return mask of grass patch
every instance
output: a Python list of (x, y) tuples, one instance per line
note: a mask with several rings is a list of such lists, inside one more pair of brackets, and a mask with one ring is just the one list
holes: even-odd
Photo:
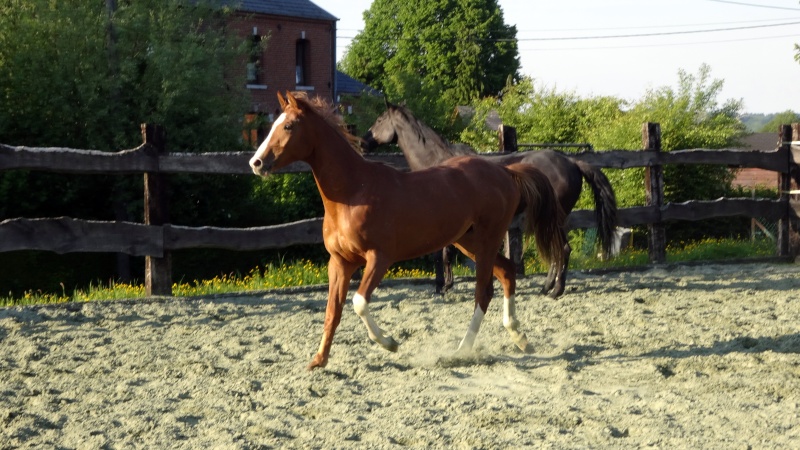
[[(314, 264), (306, 259), (294, 262), (271, 264), (263, 268), (255, 268), (245, 275), (235, 274), (217, 276), (212, 279), (173, 283), (173, 295), (181, 297), (244, 292), (296, 286), (327, 284), (328, 280), (326, 264)], [(667, 250), (667, 262), (704, 261), (775, 256), (775, 244), (770, 240), (741, 241), (729, 239), (708, 239), (700, 241), (670, 246)], [(146, 297), (144, 285), (111, 282), (107, 284), (91, 284), (87, 289), (78, 289), (69, 295), (62, 285), (62, 293), (47, 293), (39, 291), (26, 292), (22, 297), (0, 297), (0, 306), (6, 306), (116, 300)], [(603, 261), (592, 255), (583, 255), (573, 250), (570, 261), (570, 270), (617, 268), (640, 266), (649, 264), (647, 249), (627, 249), (616, 258)], [(428, 269), (393, 266), (384, 278), (434, 278), (433, 266)], [(526, 273), (544, 273), (548, 270), (537, 258), (530, 245), (525, 257)], [(457, 261), (453, 269), (455, 276), (471, 276), (475, 274), (470, 267)]]

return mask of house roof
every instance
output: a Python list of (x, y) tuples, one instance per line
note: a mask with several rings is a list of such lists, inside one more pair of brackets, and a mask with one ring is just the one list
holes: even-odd
[(365, 92), (368, 94), (381, 96), (380, 92), (369, 86), (337, 70), (336, 73), (336, 84), (337, 90), (336, 95), (360, 95)]
[(229, 2), (238, 10), (246, 12), (264, 14), (312, 19), (331, 21), (338, 21), (339, 19), (326, 11), (309, 0), (237, 0)]
[(775, 150), (778, 146), (779, 137), (777, 133), (753, 133), (742, 138), (742, 147), (749, 150)]

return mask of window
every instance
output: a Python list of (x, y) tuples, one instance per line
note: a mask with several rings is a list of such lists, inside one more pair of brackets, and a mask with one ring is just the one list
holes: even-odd
[(309, 70), (310, 48), (309, 40), (302, 38), (296, 42), (296, 86), (309, 86), (310, 84)]
[(261, 60), (261, 36), (257, 35), (255, 28), (250, 45), (249, 57), (246, 68), (246, 79), (248, 84), (259, 84)]

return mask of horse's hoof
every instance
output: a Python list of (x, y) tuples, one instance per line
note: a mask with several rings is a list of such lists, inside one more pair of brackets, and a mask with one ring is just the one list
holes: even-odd
[(532, 344), (528, 343), (526, 343), (525, 347), (521, 349), (524, 354), (533, 354), (535, 350)]
[(389, 336), (386, 337), (387, 342), (385, 344), (381, 344), (383, 348), (391, 352), (397, 352), (397, 351), (399, 347), (399, 343)]
[(307, 370), (311, 371), (312, 370), (318, 368), (324, 368), (327, 364), (327, 358), (320, 354), (317, 354), (312, 360), (310, 364), (307, 366)]

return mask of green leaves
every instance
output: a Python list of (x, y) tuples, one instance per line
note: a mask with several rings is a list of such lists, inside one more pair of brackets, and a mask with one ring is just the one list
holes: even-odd
[(519, 63), (516, 42), (516, 28), (505, 24), (497, 0), (415, 0), (400, 2), (388, 0), (376, 0), (365, 14), (365, 28), (353, 41), (341, 64), (341, 69), (349, 75), (383, 91), (394, 99), (405, 98), (409, 78), (417, 79), (421, 87), (429, 89), (435, 86), (439, 88), (437, 99), (445, 102), (451, 110), (457, 105), (464, 105), (479, 97), (498, 94), (510, 74), (515, 80), (518, 76)]

